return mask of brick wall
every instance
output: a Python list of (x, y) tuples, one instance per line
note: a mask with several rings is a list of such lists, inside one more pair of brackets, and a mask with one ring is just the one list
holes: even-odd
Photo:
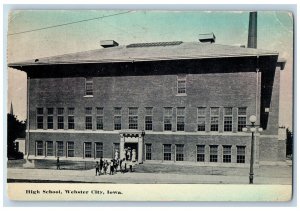
[[(128, 107), (139, 107), (139, 129), (144, 130), (144, 117), (145, 107), (153, 107), (153, 131), (163, 131), (163, 107), (186, 107), (185, 131), (190, 132), (197, 130), (197, 107), (202, 106), (207, 107), (207, 129), (210, 129), (209, 120), (209, 107), (220, 107), (219, 131), (223, 131), (223, 107), (234, 107), (233, 112), (233, 129), (235, 133), (237, 129), (237, 107), (247, 107), (248, 117), (255, 113), (256, 73), (250, 72), (246, 73), (226, 73), (204, 74), (191, 74), (187, 75), (186, 96), (177, 96), (177, 75), (161, 75), (106, 77), (97, 77), (93, 78), (94, 86), (94, 93), (93, 97), (85, 97), (85, 78), (81, 77), (71, 78), (54, 78), (30, 79), (30, 129), (36, 129), (36, 107), (44, 107), (44, 129), (46, 129), (47, 116), (46, 111), (46, 107), (56, 108), (61, 107), (65, 108), (65, 129), (67, 126), (67, 107), (75, 107), (75, 130), (85, 130), (85, 107), (93, 107), (93, 115), (96, 115), (95, 107), (104, 107), (104, 130), (109, 131), (113, 130), (113, 107), (122, 107), (122, 129), (128, 129)], [(57, 116), (55, 109), (54, 114), (54, 129), (57, 129)], [(176, 125), (176, 109), (173, 109), (173, 125)], [(94, 117), (94, 130), (96, 129)]]

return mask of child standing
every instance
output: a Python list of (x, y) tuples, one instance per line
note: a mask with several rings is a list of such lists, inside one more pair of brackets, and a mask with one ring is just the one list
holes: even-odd
[(100, 177), (100, 171), (99, 173), (100, 166), (98, 160), (96, 163), (95, 169), (96, 167), (96, 176), (99, 175)]

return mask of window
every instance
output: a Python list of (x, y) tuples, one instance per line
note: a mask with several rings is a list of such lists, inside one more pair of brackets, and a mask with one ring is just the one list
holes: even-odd
[(75, 109), (73, 108), (68, 108), (68, 129), (74, 129), (75, 127), (74, 112)]
[(210, 145), (210, 162), (218, 162), (218, 146), (216, 145)]
[(37, 108), (37, 129), (43, 129), (43, 108)]
[(121, 130), (122, 126), (121, 124), (122, 118), (122, 112), (121, 108), (114, 108), (114, 130)]
[(176, 144), (176, 161), (184, 161), (184, 145), (182, 144)]
[(85, 94), (89, 96), (93, 95), (93, 79), (91, 78), (86, 78), (85, 81)]
[(74, 157), (74, 142), (67, 142), (67, 157)]
[(219, 108), (215, 107), (216, 108), (211, 108), (210, 110), (211, 126), (211, 131), (218, 131), (219, 117)]
[(43, 152), (44, 150), (43, 145), (43, 141), (36, 141), (36, 156), (43, 156)]
[(90, 142), (85, 142), (84, 145), (84, 158), (91, 158), (92, 156), (92, 143)]
[(46, 156), (53, 156), (54, 155), (53, 152), (53, 142), (51, 141), (47, 141), (46, 144)]
[(206, 108), (204, 107), (199, 107), (197, 110), (197, 121), (198, 129), (196, 130), (201, 131), (205, 131), (205, 125), (206, 121), (204, 120), (206, 120), (205, 113)]
[(47, 108), (47, 128), (49, 129), (53, 129), (53, 108)]
[(63, 156), (64, 152), (64, 145), (62, 141), (57, 141), (56, 144), (56, 156)]
[(151, 160), (152, 158), (152, 145), (150, 144), (146, 144), (145, 146), (146, 150), (145, 148), (146, 154), (145, 158), (146, 156), (146, 160)]
[(204, 162), (205, 160), (205, 145), (197, 145), (197, 162)]
[(59, 119), (57, 119), (58, 123), (58, 129), (64, 129), (64, 108), (57, 108), (57, 116), (58, 114), (57, 118)]
[(164, 144), (163, 147), (163, 157), (164, 155), (163, 159), (166, 160), (171, 160), (171, 144)]
[(138, 129), (138, 108), (129, 108), (129, 129)]
[(145, 130), (152, 130), (152, 121), (153, 109), (152, 107), (148, 107), (146, 108), (145, 123)]
[(92, 130), (93, 126), (92, 128), (92, 107), (86, 107), (85, 110), (85, 128), (88, 130)]
[(183, 108), (177, 108), (177, 131), (184, 131), (185, 125), (185, 108), (181, 107)]
[(247, 110), (247, 108), (245, 107), (239, 107), (238, 110), (238, 131), (241, 132), (242, 130), (242, 128), (246, 127)]
[(95, 158), (103, 158), (103, 143), (101, 142), (96, 142), (95, 145)]
[(186, 92), (186, 75), (178, 75), (177, 78), (177, 93), (180, 94), (185, 94)]
[(232, 120), (233, 116), (232, 109), (231, 107), (225, 107), (224, 110), (224, 131), (227, 132), (232, 131)]
[(172, 108), (164, 108), (164, 130), (167, 131), (171, 131), (172, 129)]
[(223, 146), (223, 163), (231, 163), (231, 146)]
[(104, 115), (103, 110), (103, 108), (101, 107), (97, 107), (96, 110), (96, 116), (97, 114), (96, 119), (96, 124), (97, 130), (103, 130), (103, 113)]
[(247, 147), (243, 146), (237, 146), (237, 163), (245, 163), (245, 148)]

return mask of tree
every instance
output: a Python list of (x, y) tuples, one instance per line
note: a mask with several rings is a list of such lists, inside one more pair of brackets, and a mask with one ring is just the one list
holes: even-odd
[(15, 141), (17, 138), (21, 138), (25, 137), (26, 124), (27, 123), (23, 121), (19, 121), (13, 114), (7, 114), (7, 157), (10, 158), (16, 158), (21, 155), (16, 151), (15, 146)]
[(292, 155), (293, 153), (293, 134), (291, 130), (290, 131), (288, 127), (286, 130), (287, 139), (286, 140), (286, 155)]

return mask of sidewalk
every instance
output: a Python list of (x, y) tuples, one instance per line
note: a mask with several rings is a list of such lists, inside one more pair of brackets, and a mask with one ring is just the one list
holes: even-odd
[[(128, 172), (124, 174), (118, 173), (114, 175), (107, 175), (95, 176), (95, 170), (65, 170), (43, 169), (26, 169), (8, 168), (7, 173), (7, 178), (9, 182), (74, 182), (97, 183), (141, 184), (248, 184), (249, 180), (248, 175), (239, 175), (235, 176), (231, 175), (227, 176), (223, 175), (189, 175), (169, 173), (148, 173)], [(262, 176), (254, 176), (254, 184), (278, 184), (287, 185), (292, 184), (292, 178), (286, 176), (282, 177)]]

